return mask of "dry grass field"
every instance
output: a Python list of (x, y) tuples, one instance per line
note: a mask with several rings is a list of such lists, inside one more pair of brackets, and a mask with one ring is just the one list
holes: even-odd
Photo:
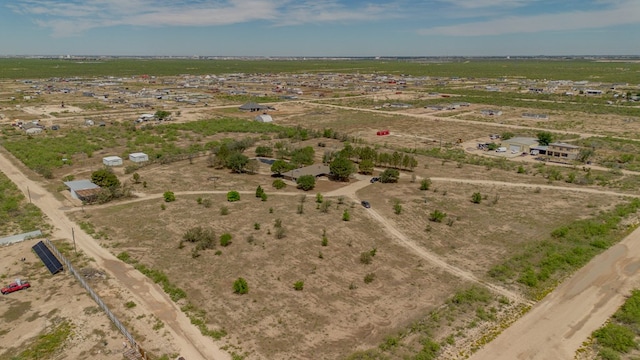
[[(353, 90), (341, 90), (330, 101), (311, 98), (277, 103), (270, 113), (278, 125), (321, 131), (329, 128), (352, 138), (354, 147), (368, 145), (385, 152), (409, 149), (419, 162), (413, 172), (403, 171), (397, 184), (370, 183), (365, 176), (341, 183), (320, 178), (315, 189), (305, 194), (290, 181), (285, 189), (275, 190), (269, 166), (262, 164), (257, 174), (236, 174), (209, 166), (208, 154), (167, 164), (156, 163), (139, 168), (140, 182), (134, 183), (125, 166), (114, 168), (115, 175), (131, 189), (132, 197), (98, 205), (83, 205), (71, 199), (61, 180), (68, 176), (83, 180), (102, 167), (102, 156), (126, 154), (131, 139), (117, 139), (91, 154), (72, 154), (72, 164), (52, 169), (52, 179), (37, 178), (58, 197), (70, 217), (100, 245), (127, 262), (162, 271), (171, 283), (186, 292), (177, 304), (201, 315), (206, 329), (225, 335), (216, 341), (236, 359), (408, 359), (437, 342), (440, 358), (463, 359), (497, 334), (540, 295), (514, 279), (501, 283), (490, 276), (490, 269), (549, 238), (552, 231), (577, 220), (593, 218), (629, 200), (612, 190), (623, 188), (632, 195), (638, 176), (595, 165), (587, 174), (598, 180), (583, 186), (565, 181), (571, 172), (585, 178), (587, 171), (580, 166), (556, 167), (561, 175), (555, 180), (548, 175), (555, 165), (474, 150), (475, 141), (488, 141), (488, 135), (508, 131), (518, 136), (534, 136), (541, 129), (555, 130), (559, 141), (599, 135), (636, 136), (640, 120), (622, 116), (553, 111), (548, 121), (522, 120), (521, 112), (542, 112), (534, 109), (504, 106), (502, 117), (481, 117), (477, 110), (490, 107), (476, 104), (456, 112), (435, 112), (424, 108), (375, 110), (368, 104), (356, 107), (354, 97), (337, 98)], [(49, 276), (24, 243), (1, 249), (0, 275), (6, 280), (21, 273), (38, 285), (7, 298), (0, 331), (0, 358), (16, 356), (20, 347), (35, 343), (34, 337), (61, 320), (72, 323), (73, 333), (59, 358), (117, 358), (122, 346), (121, 337), (68, 274)], [(147, 100), (153, 106), (133, 109), (124, 104), (94, 104), (94, 100), (51, 93), (36, 102), (0, 103), (3, 119), (3, 139), (22, 138), (8, 123), (38, 119), (48, 126), (60, 123), (62, 131), (32, 136), (67, 136), (67, 129), (85, 129), (84, 120), (106, 121), (105, 129), (131, 123), (142, 112), (173, 111), (175, 124), (229, 116), (251, 121), (257, 114), (240, 112), (230, 98), (212, 95), (199, 105)], [(153, 314), (129, 305), (130, 292), (105, 276), (93, 276), (91, 282), (119, 316), (131, 327), (141, 343), (156, 356), (173, 357), (175, 345)], [(345, 145), (337, 139), (280, 139), (274, 134), (224, 132), (206, 136), (180, 131), (176, 147), (252, 137), (259, 140), (244, 152), (252, 158), (257, 146), (274, 146), (279, 142), (291, 148), (314, 147), (316, 163), (326, 151), (338, 151)], [(182, 240), (187, 231), (196, 227), (211, 229), (215, 235), (215, 247), (198, 251), (195, 244)], [(629, 151), (628, 147), (605, 144), (593, 159), (616, 158)], [(426, 89), (410, 89), (384, 101), (408, 101), (424, 98)], [(242, 295), (234, 293), (234, 281), (241, 277), (247, 280), (249, 292)], [(442, 223), (429, 220), (430, 214), (437, 209), (447, 214)], [(76, 260), (92, 274), (101, 273), (82, 257)], [(225, 193), (239, 190), (242, 200), (229, 203)], [(262, 201), (253, 194), (259, 185), (267, 192), (267, 201)], [(433, 179), (429, 190), (420, 190), (420, 179)], [(177, 200), (165, 203), (162, 194), (174, 191)], [(225, 247), (219, 240), (224, 233), (233, 237)], [(20, 254), (28, 254), (27, 262), (10, 261)], [(314, 194), (324, 194), (325, 212)], [(390, 129), (391, 136), (375, 136), (381, 129)], [(482, 195), (480, 203), (471, 202), (474, 192)], [(370, 201), (371, 211), (361, 206), (360, 200)], [(623, 226), (635, 227), (636, 215)], [(504, 292), (488, 292), (487, 283)], [(294, 289), (295, 282), (304, 282), (303, 289)], [(26, 85), (11, 85), (26, 91)], [(428, 151), (441, 151), (432, 157)]]

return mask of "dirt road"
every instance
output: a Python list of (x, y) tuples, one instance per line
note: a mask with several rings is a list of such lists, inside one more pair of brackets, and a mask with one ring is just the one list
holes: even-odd
[(166, 330), (170, 332), (181, 356), (191, 360), (225, 360), (231, 358), (228, 354), (219, 349), (212, 339), (202, 335), (197, 328), (192, 325), (187, 317), (159, 286), (129, 265), (123, 263), (98, 244), (66, 216), (61, 203), (38, 183), (26, 177), (14, 163), (9, 159), (13, 158), (3, 150), (0, 150), (0, 168), (5, 175), (18, 186), (18, 188), (38, 206), (56, 228), (53, 231), (53, 237), (71, 239), (74, 227), (77, 247), (89, 257), (94, 259), (96, 267), (103, 270), (110, 276), (118, 280), (121, 286), (129, 290), (138, 305), (148, 312), (152, 313), (164, 322)]
[(621, 242), (595, 258), (563, 283), (525, 315), (484, 348), (470, 358), (474, 360), (553, 359), (573, 359), (576, 351), (594, 330), (598, 328), (621, 306), (629, 292), (640, 285), (640, 227)]

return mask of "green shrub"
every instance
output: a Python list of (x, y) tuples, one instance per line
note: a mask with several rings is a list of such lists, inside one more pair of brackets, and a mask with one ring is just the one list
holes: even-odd
[(272, 186), (277, 189), (279, 190), (284, 188), (286, 187), (286, 183), (282, 180), (281, 179), (277, 179), (273, 181)]
[(300, 280), (298, 281), (296, 281), (293, 285), (294, 290), (298, 291), (302, 291), (304, 287), (304, 282)]
[(364, 276), (364, 283), (368, 284), (374, 281), (375, 278), (375, 274), (373, 273), (369, 273)]
[(172, 202), (176, 200), (175, 195), (172, 191), (167, 191), (163, 193), (163, 197), (165, 202)]
[(471, 201), (476, 204), (480, 204), (482, 200), (482, 196), (481, 193), (477, 192), (474, 192), (471, 197)]
[(433, 222), (442, 222), (446, 216), (446, 213), (445, 213), (437, 209), (432, 212), (431, 212), (429, 216), (429, 220)]
[(350, 221), (350, 215), (347, 209), (345, 209), (343, 213), (342, 220), (345, 221)]
[(635, 349), (639, 346), (635, 340), (635, 333), (630, 329), (621, 325), (610, 323), (594, 332), (594, 337), (598, 340), (598, 344), (612, 349), (622, 353), (628, 353), (631, 349)]
[(306, 191), (312, 190), (315, 186), (316, 178), (312, 175), (303, 175), (299, 177), (298, 177), (296, 181), (297, 184), (299, 189)]
[(227, 201), (232, 202), (239, 201), (240, 199), (240, 195), (238, 191), (229, 191), (227, 194)]
[(364, 252), (362, 252), (360, 256), (360, 262), (363, 264), (371, 264), (373, 257), (371, 253), (372, 252), (366, 251)]
[(426, 179), (422, 179), (420, 185), (420, 190), (424, 191), (429, 190), (429, 189), (431, 185), (432, 184), (431, 179), (427, 178)]
[(228, 233), (225, 233), (221, 235), (220, 240), (220, 245), (224, 247), (228, 246), (231, 242), (232, 238), (232, 235)]
[(125, 303), (125, 306), (127, 309), (131, 309), (137, 306), (137, 304), (136, 303), (132, 301), (129, 301)]
[(248, 284), (246, 280), (244, 278), (240, 277), (239, 277), (233, 284), (234, 293), (239, 294), (247, 294), (249, 290)]

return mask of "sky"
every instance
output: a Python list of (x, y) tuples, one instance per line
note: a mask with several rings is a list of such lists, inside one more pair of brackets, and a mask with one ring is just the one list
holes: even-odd
[(640, 55), (640, 0), (301, 0), (0, 0), (0, 56), (32, 55), (197, 56), (442, 56)]

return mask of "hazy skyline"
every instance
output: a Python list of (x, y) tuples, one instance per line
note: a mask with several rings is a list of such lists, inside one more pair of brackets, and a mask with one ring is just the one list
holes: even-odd
[(463, 56), (572, 55), (640, 55), (640, 42), (634, 38), (640, 31), (640, 1), (636, 0), (424, 0), (370, 1), (354, 0), (24, 0), (0, 5), (0, 28), (5, 35), (0, 38), (0, 55), (50, 55), (239, 56)]

